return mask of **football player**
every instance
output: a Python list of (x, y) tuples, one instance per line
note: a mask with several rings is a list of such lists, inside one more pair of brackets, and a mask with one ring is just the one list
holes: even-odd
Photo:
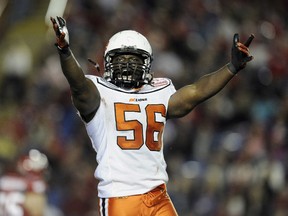
[(107, 216), (141, 215), (170, 216), (175, 216), (177, 213), (166, 191), (166, 184), (168, 180), (163, 152), (163, 133), (166, 121), (169, 119), (182, 117), (189, 113), (200, 103), (211, 97), (221, 90), (229, 81), (253, 59), (248, 48), (254, 36), (252, 34), (245, 44), (240, 42), (238, 33), (234, 35), (232, 47), (231, 61), (218, 70), (202, 77), (196, 82), (183, 87), (176, 91), (170, 79), (166, 78), (155, 78), (151, 70), (151, 65), (153, 58), (152, 49), (147, 39), (141, 34), (133, 30), (125, 30), (117, 33), (110, 38), (104, 54), (104, 77), (85, 75), (70, 48), (66, 22), (62, 17), (50, 18), (56, 35), (56, 43), (63, 72), (70, 86), (73, 103), (83, 121), (94, 148), (97, 153), (97, 159), (98, 165), (95, 172), (95, 176), (99, 181), (98, 190), (100, 215)]
[(47, 199), (46, 192), (47, 187), (44, 175), (47, 170), (48, 164), (48, 160), (45, 154), (36, 149), (30, 149), (28, 154), (23, 154), (13, 162), (9, 161), (7, 164), (6, 168), (0, 178), (0, 215), (7, 216), (39, 216), (44, 215), (47, 203)]

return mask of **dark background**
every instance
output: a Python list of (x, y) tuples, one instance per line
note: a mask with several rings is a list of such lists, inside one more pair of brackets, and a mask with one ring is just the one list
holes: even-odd
[[(59, 212), (48, 215), (93, 216), (97, 209), (97, 181), (92, 177), (96, 166), (95, 155), (81, 121), (71, 103), (68, 85), (62, 74), (57, 52), (54, 46), (55, 38), (49, 19), (50, 15), (60, 15), (66, 19), (70, 35), (71, 48), (87, 74), (100, 74), (88, 63), (87, 58), (98, 61), (103, 71), (102, 56), (107, 40), (116, 32), (125, 29), (134, 29), (145, 35), (152, 45), (154, 54), (153, 70), (155, 77), (170, 77), (177, 88), (195, 81), (201, 76), (218, 69), (229, 61), (233, 35), (237, 32), (244, 43), (252, 32), (256, 36), (249, 49), (255, 59), (230, 82), (226, 88), (214, 97), (200, 105), (190, 114), (180, 119), (169, 121), (165, 133), (165, 157), (167, 161), (170, 178), (168, 190), (180, 216), (286, 216), (288, 211), (287, 159), (288, 147), (287, 133), (288, 97), (287, 90), (288, 66), (288, 19), (287, 15), (288, 3), (284, 0), (271, 1), (225, 0), (137, 0), (69, 0), (62, 14), (55, 14), (55, 9), (60, 9), (59, 5), (47, 14), (49, 1), (29, 0), (2, 0), (0, 5), (0, 156), (3, 161), (11, 160), (31, 148), (38, 148), (46, 154), (50, 163), (50, 174), (46, 177), (49, 185), (47, 195), (51, 210)], [(0, 161), (0, 175), (5, 166)]]

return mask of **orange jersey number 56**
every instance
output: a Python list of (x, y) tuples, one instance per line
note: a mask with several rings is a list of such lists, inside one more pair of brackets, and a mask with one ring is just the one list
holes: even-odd
[[(116, 103), (115, 106), (115, 110), (116, 126), (118, 131), (133, 131), (133, 138), (128, 139), (127, 136), (117, 136), (117, 144), (124, 150), (132, 149), (136, 150), (141, 148), (141, 146), (145, 143), (150, 151), (160, 151), (162, 144), (162, 140), (161, 138), (163, 133), (164, 123), (156, 121), (156, 114), (159, 113), (163, 117), (165, 117), (166, 110), (164, 104), (153, 104), (147, 105), (145, 109), (145, 113), (147, 121), (147, 127), (145, 132), (143, 126), (143, 125), (140, 121), (136, 120), (126, 120), (125, 116), (129, 112), (133, 112), (138, 113), (143, 112), (138, 104), (134, 104)], [(144, 141), (144, 133), (146, 133), (146, 141)]]

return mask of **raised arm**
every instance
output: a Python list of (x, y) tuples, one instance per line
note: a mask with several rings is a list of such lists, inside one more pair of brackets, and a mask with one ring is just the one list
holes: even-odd
[(80, 66), (69, 47), (69, 42), (68, 31), (66, 26), (66, 22), (63, 18), (59, 17), (53, 18), (51, 16), (51, 20), (56, 36), (56, 44), (60, 58), (61, 65), (63, 73), (67, 80), (69, 84), (71, 91), (74, 106), (75, 106), (80, 113), (83, 119), (87, 122), (91, 120), (95, 114), (99, 106), (100, 102), (100, 95), (96, 87), (90, 79), (86, 78)]
[(245, 67), (247, 62), (251, 61), (254, 58), (249, 54), (249, 50), (248, 48), (254, 37), (252, 34), (248, 39), (244, 45), (239, 40), (239, 35), (235, 33), (233, 40), (231, 55), (231, 62), (214, 72), (203, 76), (197, 81), (190, 85), (184, 86), (170, 97), (167, 117), (170, 118), (182, 117), (189, 113), (195, 106), (213, 96), (226, 86), (226, 85), (234, 76), (236, 74)]

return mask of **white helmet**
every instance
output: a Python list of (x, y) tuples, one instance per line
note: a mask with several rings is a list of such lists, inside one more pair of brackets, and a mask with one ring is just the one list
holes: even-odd
[[(110, 39), (107, 45), (104, 55), (104, 68), (105, 66), (104, 78), (109, 81), (120, 87), (125, 87), (129, 88), (138, 87), (144, 84), (149, 84), (153, 77), (151, 73), (151, 64), (153, 59), (152, 50), (150, 44), (146, 38), (141, 34), (135, 31), (131, 30), (124, 30), (113, 35)], [(128, 55), (131, 54), (139, 56), (143, 61), (143, 63), (124, 63), (116, 62), (112, 63), (112, 59), (117, 56), (122, 55)]]

